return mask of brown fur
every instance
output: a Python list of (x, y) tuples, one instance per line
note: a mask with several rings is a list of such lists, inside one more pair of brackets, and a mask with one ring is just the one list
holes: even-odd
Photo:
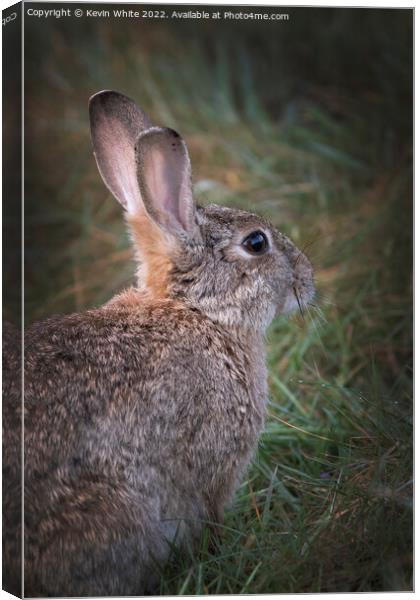
[(169, 273), (173, 265), (170, 255), (171, 250), (169, 241), (161, 231), (146, 214), (138, 214), (133, 216), (128, 215), (127, 220), (133, 237), (134, 245), (137, 250), (142, 270), (142, 280), (152, 298), (162, 298), (168, 296)]

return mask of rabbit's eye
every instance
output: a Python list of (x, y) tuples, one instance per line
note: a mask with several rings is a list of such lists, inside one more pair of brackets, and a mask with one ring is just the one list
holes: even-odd
[(268, 241), (266, 235), (261, 231), (255, 231), (250, 234), (243, 240), (242, 244), (247, 251), (252, 254), (262, 254), (266, 252), (268, 248)]

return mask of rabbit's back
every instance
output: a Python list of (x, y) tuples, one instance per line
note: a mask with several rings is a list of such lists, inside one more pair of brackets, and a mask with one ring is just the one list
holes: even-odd
[[(230, 431), (255, 426), (254, 421), (263, 410), (266, 388), (256, 389), (252, 370), (256, 367), (248, 361), (249, 348), (243, 347), (247, 342), (236, 339), (197, 310), (169, 300), (143, 306), (140, 293), (131, 292), (129, 297), (138, 299), (138, 307), (128, 306), (126, 300), (84, 313), (55, 318), (36, 324), (27, 331), (25, 345), (25, 445), (34, 452), (28, 455), (28, 469), (37, 464), (37, 454), (42, 454), (42, 466), (47, 452), (67, 458), (70, 446), (75, 445), (100, 456), (108, 451), (109, 456), (120, 450), (123, 439), (140, 430), (151, 437), (140, 436), (129, 440), (134, 449), (149, 452), (154, 444), (159, 444), (160, 460), (165, 454), (170, 459), (174, 444), (184, 446), (187, 437), (189, 446), (203, 438), (203, 429), (207, 418), (220, 425), (220, 435), (228, 435)], [(112, 434), (118, 431), (118, 422), (121, 426), (118, 442)], [(100, 444), (106, 431), (107, 437), (103, 449)], [(263, 350), (257, 363), (264, 363)], [(227, 412), (232, 420), (225, 418)], [(253, 350), (258, 355), (259, 347)]]
[[(200, 521), (220, 519), (224, 504), (229, 498), (254, 446), (263, 423), (266, 388), (256, 389), (241, 340), (231, 340), (227, 334), (198, 311), (168, 300), (148, 306), (137, 292), (131, 291), (104, 307), (84, 314), (52, 319), (30, 327), (26, 337), (25, 368), (25, 507), (27, 539), (27, 561), (33, 573), (53, 570), (55, 582), (57, 565), (65, 571), (61, 578), (81, 582), (69, 592), (83, 594), (84, 585), (93, 585), (89, 563), (108, 565), (111, 559), (118, 566), (118, 552), (134, 561), (132, 576), (125, 576), (125, 588), (121, 589), (121, 581), (101, 589), (103, 593), (140, 593), (144, 586), (142, 570), (151, 554), (160, 560), (169, 549), (166, 541), (194, 537), (200, 530)], [(55, 540), (59, 540), (60, 551), (67, 556), (69, 548), (73, 548), (74, 567), (58, 556)]]
[(21, 525), (22, 505), (21, 501), (22, 495), (22, 452), (21, 389), (22, 385), (21, 374), (21, 333), (10, 323), (3, 319), (2, 336), (2, 448), (3, 452), (2, 459), (2, 508), (3, 512), (2, 529), (3, 557), (3, 589), (17, 596), (21, 594), (21, 544), (22, 529)]

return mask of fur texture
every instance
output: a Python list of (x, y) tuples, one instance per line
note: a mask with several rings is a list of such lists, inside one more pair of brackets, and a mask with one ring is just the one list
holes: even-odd
[(21, 568), (22, 540), (22, 528), (21, 524), (22, 510), (22, 445), (21, 378), (21, 333), (10, 323), (2, 321), (2, 421), (3, 425), (2, 446), (2, 579), (2, 588), (15, 596), (22, 596)]
[[(104, 180), (128, 212), (127, 217), (139, 261), (138, 286), (122, 293), (97, 310), (63, 317), (54, 317), (27, 329), (25, 353), (25, 595), (136, 595), (153, 591), (157, 583), (159, 568), (169, 556), (171, 544), (193, 544), (205, 522), (221, 523), (225, 505), (232, 496), (252, 456), (264, 422), (267, 389), (263, 332), (276, 314), (296, 308), (296, 294), (303, 304), (313, 296), (312, 268), (305, 256), (284, 236), (255, 214), (213, 205), (197, 209), (192, 198), (188, 152), (182, 139), (174, 131), (153, 127), (132, 101), (114, 92), (104, 92), (91, 99), (92, 136), (96, 158)], [(263, 232), (268, 245), (263, 253), (248, 252), (243, 242), (254, 231)], [(132, 191), (136, 176), (139, 185)]]

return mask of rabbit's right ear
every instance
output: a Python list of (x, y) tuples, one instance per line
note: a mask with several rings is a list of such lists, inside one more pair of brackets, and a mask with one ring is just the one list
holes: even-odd
[(197, 232), (197, 228), (195, 220), (195, 206), (192, 193), (190, 160), (186, 144), (179, 134), (172, 130), (167, 128), (152, 127), (141, 134), (136, 143), (135, 152), (137, 163), (137, 173), (139, 185), (144, 206), (148, 214), (161, 230), (170, 235), (194, 237)]
[(95, 157), (99, 171), (105, 184), (120, 203), (130, 214), (134, 215), (144, 210), (137, 178), (137, 171), (135, 153), (135, 143), (141, 133), (153, 125), (133, 100), (118, 92), (106, 90), (98, 93), (91, 97), (89, 103), (91, 135)]

